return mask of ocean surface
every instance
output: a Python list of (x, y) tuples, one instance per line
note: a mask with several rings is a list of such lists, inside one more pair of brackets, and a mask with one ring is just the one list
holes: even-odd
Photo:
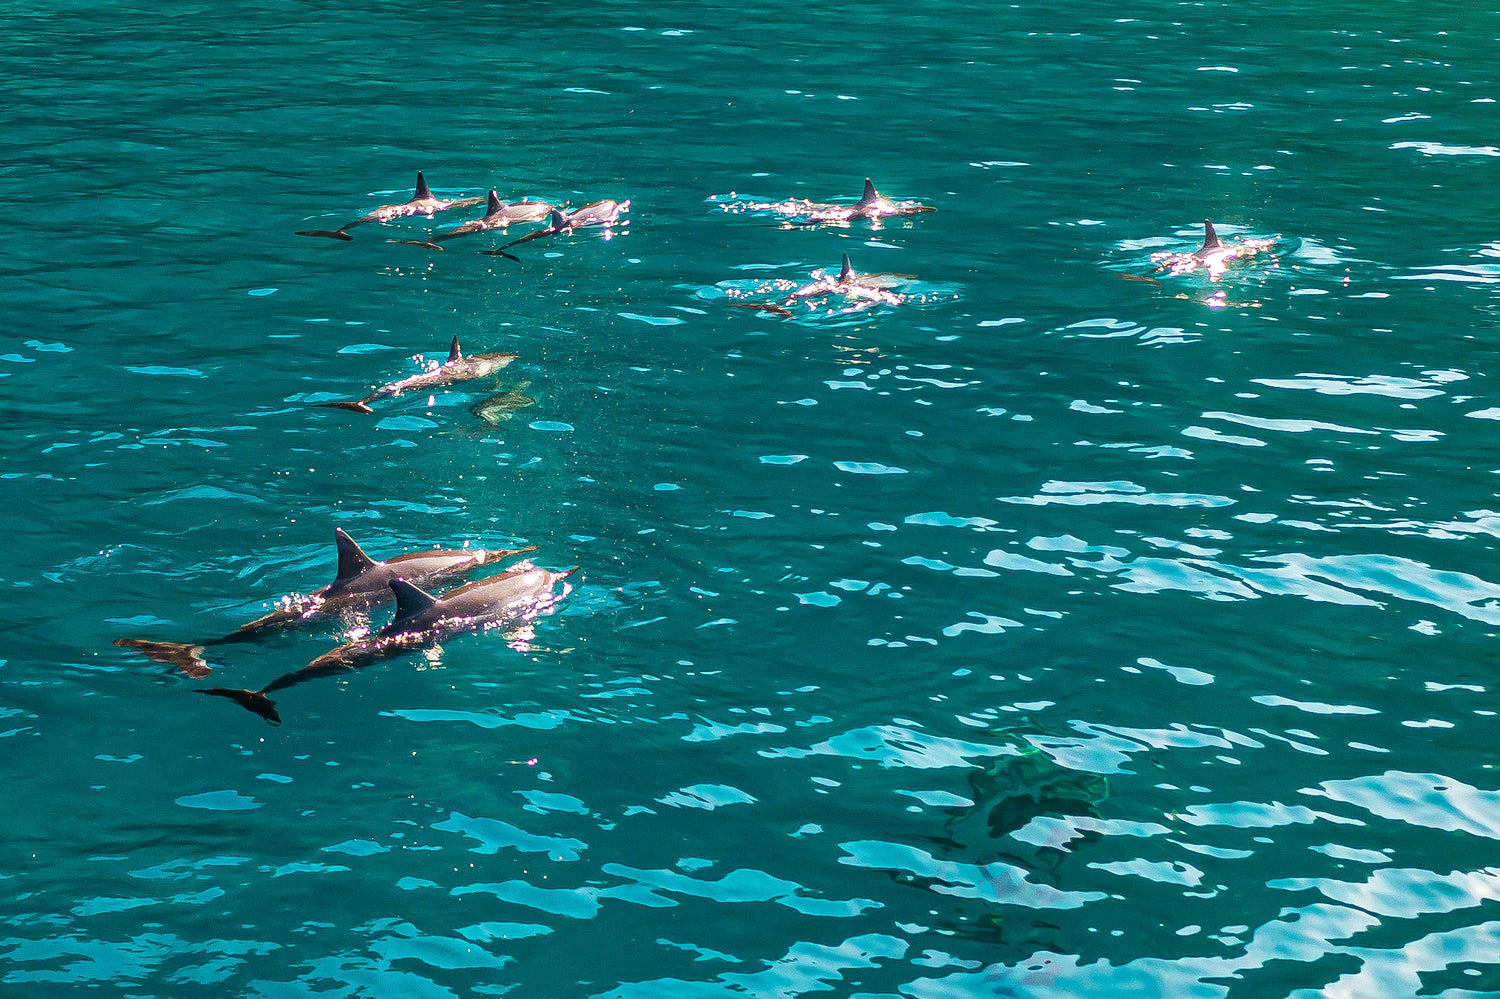
[[(1500, 13), (1484, 5), (1180, 3), (353, 3), (10, 3), (0, 15), (0, 181), (6, 194), (0, 341), (0, 594), (0, 993), (7, 997), (546, 997), (1465, 997), (1500, 994), (1500, 567), (1500, 388)], [(389, 608), (207, 650), (205, 679), (113, 643), (124, 637), (190, 643), (220, 635), (334, 579), (336, 527), (379, 559), (432, 548), (515, 548), (568, 578), (550, 612), (275, 692), (279, 727), (203, 689), (258, 688), (391, 617)], [(482, 207), (355, 226), (346, 241), (301, 236), (410, 199), (418, 170), (440, 197), (631, 202), (621, 222), (493, 250), (534, 226), (413, 247)], [(385, 397), (366, 415), (328, 407), (443, 361), (455, 336), (465, 352), (519, 355), (496, 377)], [(937, 209), (882, 221), (801, 225), (744, 203), (855, 203), (868, 176), (885, 196)], [(1207, 217), (1225, 240), (1276, 241), (1217, 275), (1160, 271), (1152, 255), (1197, 250)], [(895, 298), (791, 296), (847, 256)]]

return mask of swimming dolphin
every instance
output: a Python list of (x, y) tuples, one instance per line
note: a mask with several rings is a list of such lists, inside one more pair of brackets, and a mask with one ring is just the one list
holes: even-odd
[(113, 642), (118, 647), (136, 649), (155, 661), (177, 666), (193, 679), (206, 676), (212, 669), (202, 657), (205, 646), (256, 641), (270, 634), (337, 615), (364, 612), (391, 599), (389, 581), (401, 577), (428, 586), (465, 575), (486, 564), (493, 564), (516, 555), (536, 550), (536, 546), (512, 549), (421, 550), (402, 554), (385, 561), (374, 561), (342, 528), (334, 528), (338, 570), (332, 583), (308, 595), (290, 594), (276, 601), (275, 609), (225, 635), (192, 643), (164, 642), (120, 637)]
[(436, 212), (452, 208), (466, 207), (485, 202), (485, 198), (443, 199), (435, 197), (429, 188), (421, 171), (417, 175), (415, 191), (412, 199), (403, 203), (382, 206), (335, 230), (318, 230), (298, 231), (296, 235), (333, 238), (348, 241), (354, 238), (346, 231), (355, 226), (371, 222), (386, 222), (396, 219), (419, 215), (431, 216)]
[(524, 380), (510, 389), (480, 401), (471, 406), (470, 411), (487, 424), (495, 425), (512, 417), (517, 410), (534, 405), (537, 400), (522, 393), (531, 384)]
[(767, 312), (784, 317), (791, 317), (793, 313), (790, 307), (798, 303), (814, 299), (841, 297), (848, 301), (852, 310), (857, 311), (880, 305), (899, 305), (906, 300), (905, 296), (890, 289), (904, 279), (901, 275), (879, 273), (861, 274), (855, 271), (847, 253), (844, 253), (838, 274), (814, 272), (815, 280), (794, 290), (780, 303), (770, 302), (762, 303), (740, 302), (730, 303), (736, 307)]
[(1240, 259), (1248, 259), (1261, 252), (1271, 250), (1275, 245), (1275, 240), (1250, 238), (1228, 243), (1221, 241), (1211, 221), (1204, 219), (1204, 241), (1197, 250), (1190, 252), (1161, 252), (1153, 254), (1151, 258), (1158, 265), (1152, 273), (1164, 271), (1173, 276), (1189, 273), (1201, 267), (1207, 271), (1211, 281), (1223, 274), (1230, 262)]
[(628, 212), (631, 203), (629, 199), (621, 202), (603, 200), (592, 203), (570, 212), (555, 208), (550, 213), (548, 225), (509, 242), (497, 249), (481, 251), (485, 255), (503, 256), (513, 260), (519, 260), (507, 251), (509, 247), (543, 237), (565, 232), (570, 233), (579, 228), (596, 225), (608, 227), (619, 221), (620, 216)]
[(455, 228), (434, 234), (427, 240), (388, 240), (388, 242), (421, 246), (434, 250), (443, 250), (439, 243), (461, 236), (498, 229), (505, 229), (512, 224), (543, 221), (555, 207), (547, 202), (526, 199), (513, 203), (501, 201), (495, 190), (491, 189), (488, 195), (487, 210), (483, 217), (465, 222)]
[(780, 202), (753, 202), (722, 205), (725, 211), (757, 211), (768, 212), (787, 217), (789, 225), (814, 225), (826, 223), (845, 224), (855, 219), (867, 219), (875, 223), (884, 218), (907, 216), (935, 211), (934, 207), (915, 201), (893, 201), (880, 194), (869, 177), (864, 180), (863, 196), (853, 205), (815, 202), (808, 199), (795, 198)]
[(275, 725), (281, 721), (269, 694), (324, 676), (349, 672), (420, 647), (430, 647), (454, 635), (522, 624), (554, 606), (566, 593), (556, 594), (553, 588), (578, 569), (559, 573), (543, 570), (526, 561), (497, 576), (467, 584), (438, 597), (401, 578), (389, 581), (397, 605), (394, 620), (366, 638), (338, 646), (299, 669), (280, 676), (258, 691), (217, 687), (200, 690), (204, 694), (229, 698)]
[(426, 371), (381, 386), (361, 400), (328, 402), (320, 405), (372, 414), (369, 402), (413, 390), (432, 388), (456, 382), (483, 378), (503, 368), (516, 359), (519, 355), (507, 353), (462, 354), (457, 336), (452, 341), (448, 358), (442, 364), (430, 363)]

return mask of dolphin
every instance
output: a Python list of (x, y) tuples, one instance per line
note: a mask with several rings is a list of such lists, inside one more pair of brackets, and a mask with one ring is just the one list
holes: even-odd
[(194, 679), (206, 676), (212, 669), (202, 657), (206, 646), (256, 641), (270, 634), (334, 616), (364, 612), (391, 599), (388, 583), (394, 578), (406, 578), (428, 586), (468, 574), (479, 567), (536, 550), (536, 545), (515, 549), (421, 550), (402, 554), (385, 561), (374, 561), (342, 528), (334, 528), (338, 570), (332, 583), (308, 595), (290, 594), (276, 601), (275, 609), (225, 635), (192, 643), (164, 642), (120, 637), (113, 642), (118, 647), (136, 649), (155, 661), (177, 666)]
[(517, 410), (534, 405), (537, 400), (522, 393), (531, 384), (524, 380), (510, 389), (487, 398), (471, 406), (471, 412), (487, 424), (495, 425), (512, 417)]
[(481, 251), (485, 255), (503, 256), (513, 260), (519, 260), (508, 252), (509, 247), (543, 237), (565, 232), (570, 233), (579, 228), (596, 225), (609, 227), (616, 223), (630, 209), (630, 199), (624, 201), (602, 200), (583, 206), (569, 213), (557, 208), (552, 209), (546, 226), (507, 243), (497, 249)]
[(541, 221), (547, 218), (555, 206), (543, 201), (534, 201), (527, 199), (513, 203), (501, 201), (495, 190), (491, 189), (488, 195), (487, 210), (483, 217), (465, 222), (455, 228), (434, 234), (427, 240), (388, 240), (388, 242), (415, 245), (439, 251), (444, 248), (436, 244), (458, 237), (498, 229), (506, 229), (512, 224)]
[(807, 199), (795, 198), (780, 202), (754, 202), (722, 205), (725, 211), (763, 211), (785, 216), (789, 219), (788, 225), (846, 224), (854, 219), (866, 219), (877, 223), (883, 218), (901, 217), (935, 211), (934, 207), (915, 201), (894, 201), (880, 194), (871, 179), (866, 177), (861, 198), (852, 205), (816, 202)]
[(792, 291), (781, 303), (769, 302), (764, 303), (742, 302), (730, 303), (735, 307), (761, 311), (784, 317), (791, 317), (793, 313), (790, 307), (798, 303), (814, 299), (841, 297), (849, 302), (853, 310), (861, 310), (880, 305), (899, 305), (907, 299), (891, 288), (904, 279), (901, 275), (879, 273), (863, 274), (856, 272), (847, 253), (844, 253), (839, 273), (813, 271), (814, 280)]
[(554, 587), (578, 570), (550, 572), (523, 561), (502, 574), (462, 586), (438, 598), (403, 578), (388, 581), (396, 602), (396, 612), (392, 621), (366, 638), (340, 645), (298, 669), (278, 677), (259, 690), (213, 687), (198, 692), (228, 698), (275, 725), (281, 721), (269, 694), (324, 676), (350, 672), (420, 647), (431, 647), (454, 635), (522, 624), (551, 608), (568, 592), (556, 594)]
[(355, 226), (371, 222), (386, 222), (396, 219), (419, 215), (431, 216), (436, 212), (452, 208), (467, 207), (485, 202), (485, 198), (441, 199), (433, 195), (425, 180), (423, 173), (418, 171), (413, 198), (403, 203), (382, 206), (335, 230), (318, 230), (298, 231), (296, 235), (333, 238), (348, 241), (354, 238), (346, 231)]
[(1152, 255), (1152, 261), (1158, 264), (1152, 273), (1166, 272), (1172, 276), (1189, 273), (1200, 268), (1206, 269), (1211, 280), (1215, 280), (1223, 274), (1230, 262), (1241, 259), (1248, 259), (1259, 253), (1273, 249), (1275, 245), (1275, 240), (1249, 238), (1227, 243), (1220, 239), (1211, 221), (1205, 218), (1203, 243), (1198, 249), (1191, 252), (1160, 252)]
[(361, 400), (328, 402), (320, 405), (366, 413), (373, 413), (368, 403), (382, 398), (398, 395), (407, 391), (432, 388), (457, 382), (483, 378), (498, 371), (517, 359), (519, 355), (507, 353), (485, 353), (466, 356), (462, 354), (457, 336), (452, 341), (448, 358), (442, 364), (430, 363), (426, 371), (381, 386)]

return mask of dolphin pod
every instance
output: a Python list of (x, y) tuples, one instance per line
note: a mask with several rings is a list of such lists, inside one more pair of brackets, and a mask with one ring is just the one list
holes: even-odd
[(439, 364), (433, 364), (425, 371), (381, 386), (369, 395), (357, 401), (335, 401), (320, 404), (327, 407), (346, 409), (362, 413), (373, 413), (369, 403), (384, 398), (399, 395), (408, 391), (433, 388), (457, 382), (483, 378), (509, 365), (518, 355), (507, 353), (487, 353), (468, 355), (462, 354), (458, 338), (454, 335), (447, 360)]
[(314, 659), (305, 666), (276, 678), (258, 690), (217, 687), (201, 689), (199, 693), (228, 698), (277, 726), (281, 718), (269, 694), (324, 676), (348, 673), (400, 654), (434, 645), (454, 635), (521, 625), (553, 607), (567, 593), (557, 594), (554, 587), (578, 570), (552, 572), (523, 561), (497, 576), (473, 582), (437, 597), (405, 579), (392, 579), (387, 583), (397, 605), (393, 620), (366, 638), (344, 643)]
[(332, 583), (310, 594), (290, 594), (277, 600), (274, 609), (225, 635), (189, 643), (156, 641), (132, 638), (115, 638), (115, 646), (133, 649), (158, 662), (178, 667), (193, 679), (206, 676), (212, 669), (202, 657), (207, 646), (258, 641), (269, 635), (340, 615), (366, 612), (391, 600), (390, 580), (401, 578), (428, 587), (469, 574), (482, 566), (536, 550), (536, 546), (508, 549), (417, 550), (382, 561), (373, 560), (343, 529), (334, 528), (338, 570)]

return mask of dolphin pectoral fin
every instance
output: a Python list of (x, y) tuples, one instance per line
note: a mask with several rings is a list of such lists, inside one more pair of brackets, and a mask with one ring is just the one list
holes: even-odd
[(298, 231), (294, 234), (302, 236), (330, 238), (345, 241), (352, 241), (353, 237), (342, 228), (337, 230), (320, 230)]
[(212, 673), (212, 668), (202, 657), (204, 644), (165, 642), (126, 638), (117, 638), (113, 644), (118, 647), (133, 649), (143, 654), (152, 661), (178, 667), (187, 677), (200, 679)]
[(434, 251), (443, 252), (445, 248), (432, 241), (387, 239), (386, 243), (405, 245), (411, 245), (423, 247)]
[(1130, 281), (1145, 283), (1158, 287), (1162, 287), (1162, 282), (1150, 276), (1125, 273), (1121, 273), (1117, 275), (1120, 279)]
[(328, 408), (339, 408), (361, 413), (370, 414), (375, 411), (363, 401), (335, 401), (333, 402), (322, 403), (318, 405)]
[(206, 689), (199, 689), (199, 693), (227, 698), (265, 719), (269, 724), (280, 725), (281, 720), (275, 708), (275, 702), (260, 691), (215, 687)]
[(502, 247), (498, 249), (479, 251), (482, 255), (499, 256), (519, 263), (520, 259)]

